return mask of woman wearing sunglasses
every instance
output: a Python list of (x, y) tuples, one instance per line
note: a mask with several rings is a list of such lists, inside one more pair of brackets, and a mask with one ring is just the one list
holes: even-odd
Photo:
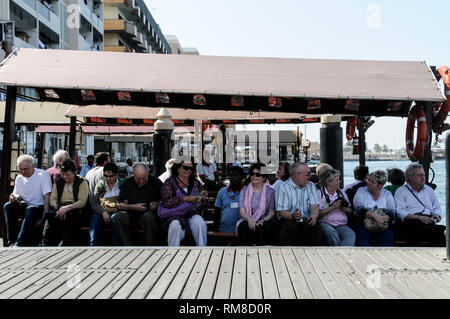
[(197, 174), (194, 166), (193, 161), (183, 161), (174, 163), (171, 170), (172, 176), (165, 181), (161, 190), (162, 200), (158, 210), (159, 217), (163, 219), (163, 227), (168, 231), (168, 246), (179, 246), (181, 242), (187, 234), (192, 234), (197, 246), (207, 246), (207, 226), (201, 215), (202, 210), (206, 204), (206, 199), (208, 194), (196, 178)]
[(265, 183), (265, 178), (261, 173), (261, 169), (265, 164), (257, 163), (251, 165), (249, 170), (250, 180), (249, 185), (242, 190), (239, 201), (239, 210), (241, 219), (236, 223), (236, 231), (238, 235), (238, 240), (239, 244), (249, 246), (254, 244), (259, 245), (273, 245), (275, 236), (275, 225), (271, 218), (275, 215), (275, 190)]

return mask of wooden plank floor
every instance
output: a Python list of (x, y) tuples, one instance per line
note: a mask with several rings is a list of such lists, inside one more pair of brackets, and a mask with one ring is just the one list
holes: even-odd
[(445, 248), (380, 248), (290, 247), (229, 247), (181, 248), (157, 247), (111, 248), (107, 247), (41, 248), (0, 248), (0, 298), (27, 299), (110, 299), (178, 298), (187, 299), (251, 299), (313, 299), (354, 299), (377, 298), (382, 299), (405, 298), (441, 298), (450, 299), (450, 262), (445, 260)]

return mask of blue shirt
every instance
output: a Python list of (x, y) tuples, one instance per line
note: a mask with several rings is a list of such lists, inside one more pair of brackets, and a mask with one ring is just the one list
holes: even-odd
[(316, 186), (312, 182), (308, 182), (306, 186), (301, 188), (295, 184), (290, 177), (284, 184), (280, 186), (276, 194), (276, 204), (277, 216), (280, 220), (282, 218), (279, 214), (280, 211), (289, 211), (291, 214), (294, 213), (297, 208), (302, 214), (304, 218), (310, 217), (310, 209), (311, 205), (319, 205), (317, 194)]
[(235, 227), (237, 222), (240, 218), (239, 211), (239, 203), (240, 191), (232, 191), (230, 186), (226, 186), (219, 190), (216, 199), (215, 206), (221, 208), (221, 214), (219, 230), (221, 232), (235, 232)]
[(80, 176), (85, 177), (89, 170), (90, 170), (95, 167), (94, 163), (92, 167), (91, 167), (87, 164), (85, 164), (82, 168), (80, 172)]

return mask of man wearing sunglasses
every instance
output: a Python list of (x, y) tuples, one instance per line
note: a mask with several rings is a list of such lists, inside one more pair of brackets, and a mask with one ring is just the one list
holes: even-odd
[(276, 208), (280, 222), (280, 241), (281, 245), (297, 245), (320, 246), (322, 239), (322, 233), (317, 221), (319, 213), (319, 203), (315, 185), (309, 181), (310, 175), (310, 168), (305, 164), (296, 162), (291, 167), (289, 171), (291, 176), (278, 190), (276, 194)]
[(133, 246), (132, 233), (132, 229), (144, 229), (145, 244), (149, 246), (155, 246), (157, 242), (157, 238), (159, 225), (157, 219), (157, 211), (161, 197), (161, 192), (162, 182), (156, 177), (149, 175), (149, 170), (148, 166), (142, 163), (138, 163), (134, 165), (133, 177), (128, 178), (120, 188), (119, 201), (117, 207), (119, 210), (112, 219), (117, 233), (122, 244), (126, 246)]

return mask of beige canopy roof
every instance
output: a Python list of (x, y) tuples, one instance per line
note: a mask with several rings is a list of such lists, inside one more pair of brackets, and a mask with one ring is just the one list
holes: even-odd
[[(217, 110), (258, 110), (274, 112), (293, 112), (317, 114), (332, 113), (345, 113), (363, 115), (381, 115), (406, 116), (412, 102), (444, 102), (445, 97), (439, 88), (433, 73), (424, 61), (380, 61), (236, 57), (121, 53), (113, 52), (25, 49), (19, 48), (0, 64), (0, 85), (5, 85), (37, 88), (41, 100), (81, 105), (99, 104), (177, 107)], [(311, 100), (320, 99), (321, 105), (317, 107), (310, 107)], [(396, 101), (401, 104), (393, 105)]]
[[(31, 124), (29, 125), (38, 124), (52, 125), (61, 124), (70, 124), (70, 118), (66, 117), (65, 114), (69, 109), (69, 105), (60, 103), (42, 102), (17, 102), (16, 104), (15, 123), (21, 125)], [(5, 103), (3, 100), (0, 104), (0, 123), (4, 123)], [(76, 119), (82, 120), (81, 116)]]
[[(230, 123), (234, 121), (250, 123), (251, 122), (258, 122), (289, 123), (312, 122), (320, 121), (320, 116), (300, 113), (266, 112), (257, 112), (251, 113), (247, 111), (223, 111), (203, 110), (199, 109), (189, 110), (178, 108), (171, 108), (167, 111), (172, 115), (172, 120), (177, 122), (201, 120), (205, 122)], [(162, 109), (155, 107), (119, 106), (105, 105), (97, 105), (79, 106), (73, 105), (67, 110), (66, 117), (74, 116), (87, 118), (86, 123), (92, 122), (88, 118), (123, 119), (148, 119), (157, 120), (156, 115)]]
[(376, 99), (431, 101), (444, 101), (445, 97), (441, 93), (431, 71), (425, 62), (341, 60), (206, 56), (147, 54), (60, 50), (20, 49), (0, 66), (0, 84), (28, 87), (38, 87), (80, 89), (91, 89), (142, 92), (167, 92), (294, 97)]

